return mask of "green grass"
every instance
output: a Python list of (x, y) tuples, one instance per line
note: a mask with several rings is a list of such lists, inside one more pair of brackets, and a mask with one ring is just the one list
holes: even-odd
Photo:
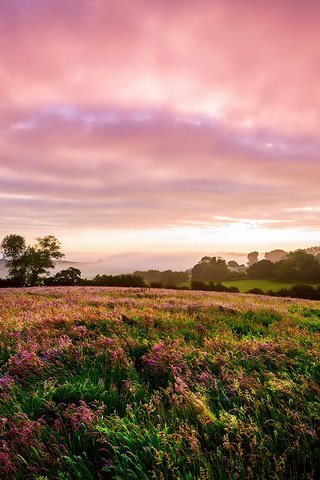
[[(289, 289), (298, 282), (285, 282), (269, 280), (257, 279), (245, 279), (243, 280), (238, 280), (226, 281), (222, 282), (224, 285), (229, 287), (234, 286), (238, 288), (241, 293), (243, 293), (254, 288), (258, 288), (265, 292), (269, 290), (277, 291), (283, 288)], [(315, 286), (318, 284), (309, 284)], [(299, 283), (305, 283), (304, 281)]]
[(315, 480), (320, 478), (320, 302), (305, 300), (215, 292), (162, 290), (152, 289), (147, 292), (131, 288), (52, 287), (29, 289), (7, 289), (0, 294), (0, 479), (7, 480), (255, 480)]

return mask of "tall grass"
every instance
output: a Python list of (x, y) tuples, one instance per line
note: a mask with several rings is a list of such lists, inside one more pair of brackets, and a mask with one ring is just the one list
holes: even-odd
[(317, 479), (320, 475), (320, 302), (218, 293), (106, 288), (56, 288), (1, 290), (0, 297), (1, 335), (0, 344), (0, 479), (70, 480), (77, 479), (187, 480), (230, 479)]

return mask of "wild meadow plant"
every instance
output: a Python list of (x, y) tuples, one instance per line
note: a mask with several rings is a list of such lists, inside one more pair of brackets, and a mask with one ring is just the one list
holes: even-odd
[(320, 475), (320, 304), (314, 301), (226, 293), (86, 287), (39, 287), (0, 290), (0, 479), (23, 479), (53, 480), (92, 479), (138, 480), (317, 479)]

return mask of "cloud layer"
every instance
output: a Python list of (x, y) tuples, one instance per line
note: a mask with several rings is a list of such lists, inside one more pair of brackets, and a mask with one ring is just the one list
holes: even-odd
[[(70, 0), (62, 2), (43, 0), (0, 0), (1, 13), (0, 24), (0, 91), (2, 100), (0, 108), (0, 234), (19, 231), (37, 235), (50, 231), (63, 238), (76, 238), (78, 232), (113, 232), (121, 234), (136, 232), (139, 239), (146, 230), (163, 231), (205, 231), (214, 244), (214, 231), (229, 233), (231, 225), (242, 225), (245, 230), (267, 230), (284, 242), (291, 239), (293, 230), (306, 233), (305, 238), (311, 242), (319, 235), (320, 196), (318, 187), (320, 170), (319, 111), (320, 40), (318, 30), (320, 7), (318, 2), (278, 1), (265, 2), (179, 1), (134, 1)], [(245, 243), (245, 239), (235, 239), (235, 243)]]

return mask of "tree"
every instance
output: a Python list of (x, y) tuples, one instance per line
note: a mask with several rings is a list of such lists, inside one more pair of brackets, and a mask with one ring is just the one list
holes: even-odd
[(70, 267), (67, 269), (65, 269), (58, 272), (54, 277), (54, 284), (57, 285), (71, 285), (71, 286), (79, 284), (81, 281), (81, 271), (78, 269), (74, 267)]
[(239, 266), (239, 265), (236, 261), (232, 260), (230, 261), (228, 261), (227, 266), (230, 268), (238, 268)]
[(320, 246), (312, 246), (314, 247), (310, 247), (306, 249), (306, 253), (311, 254), (315, 256), (320, 255)]
[(254, 252), (250, 252), (247, 256), (248, 260), (248, 267), (249, 267), (258, 262), (259, 252), (255, 251), (252, 251)]
[(289, 253), (283, 261), (276, 263), (276, 275), (278, 279), (285, 280), (313, 281), (320, 282), (320, 266), (318, 262), (314, 256), (308, 253), (304, 250), (300, 249)]
[(271, 261), (272, 263), (276, 263), (282, 260), (286, 257), (287, 253), (287, 252), (281, 249), (276, 249), (265, 253), (265, 259)]
[(61, 245), (55, 236), (51, 235), (37, 238), (37, 242), (32, 246), (26, 246), (25, 239), (21, 236), (12, 234), (5, 237), (1, 244), (1, 250), (8, 269), (8, 276), (12, 279), (14, 286), (23, 286), (28, 285), (33, 286), (41, 283), (41, 275), (47, 275), (49, 270), (54, 267), (54, 260), (62, 258), (64, 255), (61, 251)]
[(28, 285), (33, 286), (38, 284), (42, 274), (48, 274), (50, 269), (54, 268), (54, 260), (61, 259), (64, 255), (61, 251), (61, 245), (57, 238), (53, 235), (49, 235), (44, 237), (37, 237), (37, 242), (34, 246), (28, 247), (25, 256), (26, 256), (27, 270), (27, 281)]
[(247, 271), (247, 275), (251, 278), (270, 279), (274, 277), (276, 268), (276, 265), (269, 260), (264, 259), (250, 266)]
[(207, 282), (210, 281), (221, 281), (225, 280), (229, 277), (230, 273), (227, 266), (225, 260), (221, 258), (205, 256), (192, 268), (192, 280), (199, 280)]
[(1, 252), (5, 261), (5, 264), (8, 270), (8, 276), (12, 281), (14, 286), (24, 286), (26, 279), (26, 268), (25, 257), (27, 248), (26, 245), (25, 240), (22, 236), (14, 234), (10, 234), (3, 239), (1, 243)]
[(143, 278), (145, 282), (149, 284), (153, 283), (165, 285), (173, 285), (175, 286), (183, 282), (187, 282), (189, 280), (189, 276), (188, 272), (167, 270), (163, 271), (155, 270), (150, 270), (146, 271), (137, 271), (133, 272), (133, 275), (139, 276)]
[(142, 277), (131, 274), (122, 274), (114, 276), (110, 275), (104, 275), (106, 274), (101, 275), (97, 274), (92, 280), (92, 284), (96, 286), (112, 286), (135, 287), (144, 287), (146, 286)]

